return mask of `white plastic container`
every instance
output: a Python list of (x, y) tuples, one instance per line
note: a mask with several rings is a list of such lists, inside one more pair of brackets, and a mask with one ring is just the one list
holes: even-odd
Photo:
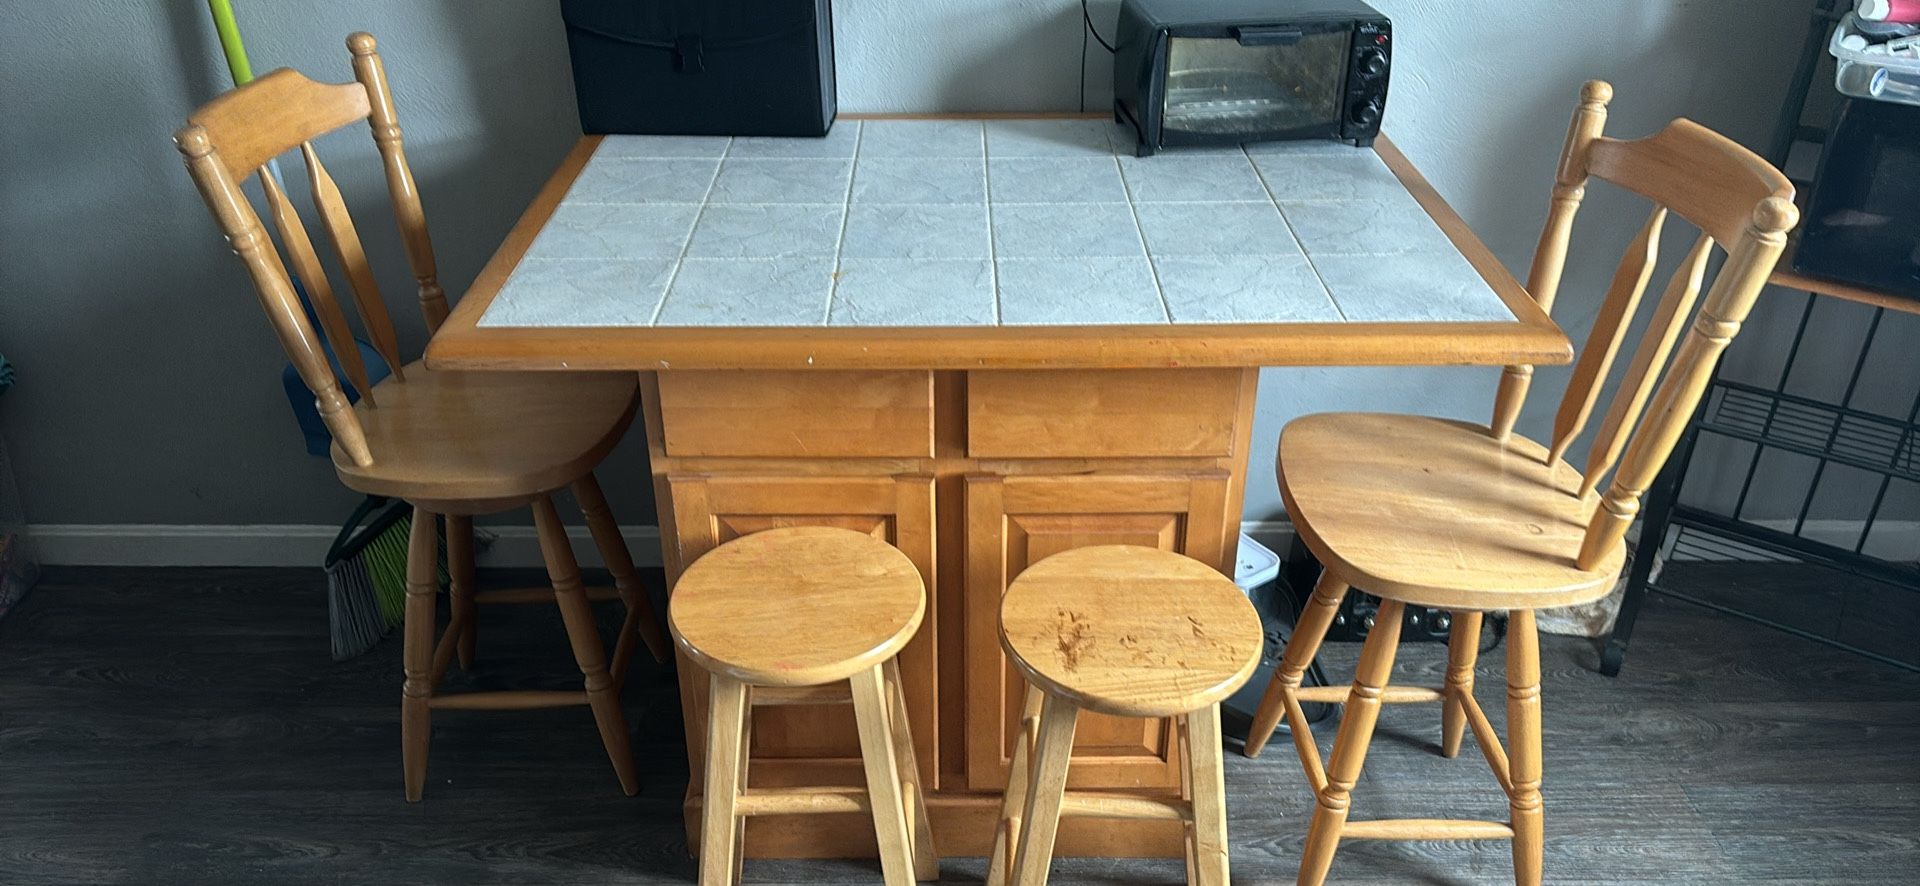
[(1828, 50), (1836, 60), (1836, 86), (1840, 92), (1849, 96), (1915, 105), (1920, 105), (1920, 57), (1890, 54), (1874, 46), (1859, 48), (1859, 43), (1846, 38), (1859, 35), (1854, 14), (1848, 13), (1835, 29)]
[(1243, 592), (1250, 593), (1261, 586), (1278, 578), (1282, 562), (1278, 555), (1248, 535), (1241, 533), (1238, 540), (1234, 582)]

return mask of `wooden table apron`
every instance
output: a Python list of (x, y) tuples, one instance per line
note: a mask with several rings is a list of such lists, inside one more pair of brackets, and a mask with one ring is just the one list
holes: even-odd
[[(939, 850), (946, 855), (984, 855), (989, 849), (1021, 698), (997, 643), (997, 607), (1006, 583), (1027, 564), (1070, 546), (1124, 542), (1178, 550), (1232, 573), (1252, 427), (1258, 367), (1287, 365), (1484, 365), (1564, 363), (1572, 358), (1568, 340), (1398, 150), (1383, 137), (1375, 150), (1517, 317), (1509, 323), (1328, 323), (919, 329), (773, 328), (480, 328), (477, 322), (600, 141), (589, 135), (565, 158), (427, 350), (433, 370), (638, 370), (667, 581), (706, 550), (738, 535), (777, 525), (828, 524), (874, 533), (911, 555), (933, 595), (926, 625), (902, 655), (902, 669)], [(756, 711), (750, 777), (755, 786), (861, 782), (856, 733), (844, 707), (772, 707)], [(1081, 719), (1071, 777), (1074, 785), (1178, 790), (1169, 724), (1089, 715)], [(747, 851), (758, 857), (873, 855), (874, 829), (862, 815), (758, 817), (747, 830)], [(1058, 852), (1069, 855), (1178, 857), (1183, 851), (1176, 823), (1070, 819), (1062, 823)], [(689, 840), (697, 843), (706, 698), (704, 674), (683, 660), (678, 668), (692, 778), (685, 805)]]

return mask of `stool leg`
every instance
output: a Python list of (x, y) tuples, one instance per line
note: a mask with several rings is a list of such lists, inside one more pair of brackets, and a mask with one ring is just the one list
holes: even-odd
[(1017, 886), (1044, 886), (1048, 876), (1067, 779), (1078, 710), (1072, 703), (1049, 693), (1043, 697), (1024, 807), (1025, 811), (1016, 845), (1013, 883)]
[(1222, 752), (1223, 744), (1218, 705), (1186, 715), (1190, 760), (1187, 776), (1192, 786), (1194, 876), (1190, 883), (1194, 886), (1229, 886), (1229, 850)]
[(887, 714), (890, 703), (883, 667), (877, 666), (852, 677), (850, 683), (861, 750), (885, 883), (889, 886), (908, 886), (916, 882), (911, 838), (903, 795), (902, 782)]
[[(1191, 750), (1191, 738), (1187, 715), (1173, 718), (1181, 786), (1181, 799), (1191, 806), (1194, 796), (1193, 756)], [(1196, 830), (1194, 824), (1188, 821), (1183, 827), (1183, 846), (1185, 875), (1187, 884), (1198, 883)]]
[(474, 541), (471, 516), (447, 515), (446, 520), (446, 539), (449, 579), (449, 593), (453, 616), (449, 630), (460, 630), (456, 643), (457, 659), (463, 671), (471, 671), (474, 665), (477, 641), (477, 609), (474, 599), (475, 582)]
[(571, 487), (602, 559), (612, 576), (616, 591), (623, 602), (625, 613), (616, 644), (611, 671), (623, 685), (633, 653), (633, 643), (636, 636), (642, 638), (656, 663), (666, 663), (670, 648), (637, 573), (630, 552), (594, 475), (590, 473), (573, 482)]
[(1518, 610), (1511, 612), (1507, 639), (1509, 764), (1512, 792), (1510, 798), (1511, 825), (1514, 831), (1513, 856), (1516, 883), (1520, 886), (1536, 886), (1541, 882), (1543, 863), (1543, 832), (1541, 710), (1541, 679), (1534, 611)]
[(1008, 782), (1004, 792), (986, 879), (988, 886), (1005, 886), (1012, 873), (1012, 867), (1023, 820), (1032, 759), (1043, 695), (1039, 689), (1027, 685), (1019, 728), (1012, 751)]
[[(746, 688), (746, 698), (743, 704), (742, 726), (740, 730), (739, 751), (737, 762), (736, 795), (745, 793), (750, 785), (749, 766), (754, 728), (753, 689), (749, 684)], [(737, 816), (731, 853), (732, 861), (731, 875), (733, 884), (744, 883), (744, 871), (746, 816)]]
[(744, 740), (748, 713), (746, 684), (718, 674), (709, 674), (709, 698), (699, 871), (699, 883), (703, 886), (726, 886), (737, 882), (738, 859), (742, 821), (737, 812), (737, 799), (744, 785), (740, 778), (744, 768)]
[(1474, 690), (1474, 670), (1478, 654), (1483, 613), (1457, 610), (1453, 615), (1449, 639), (1449, 661), (1443, 705), (1443, 728), (1441, 752), (1444, 757), (1453, 758), (1458, 755), (1467, 723), (1465, 697), (1471, 696)]
[(1298, 877), (1299, 886), (1318, 886), (1323, 883), (1332, 862), (1351, 803), (1350, 793), (1360, 774), (1382, 703), (1381, 696), (1390, 676), (1400, 634), (1404, 603), (1383, 599), (1373, 630), (1366, 639), (1328, 766), (1326, 786), (1320, 790), (1309, 829)]
[(430, 738), (430, 699), (434, 688), (432, 677), (438, 562), (437, 528), (434, 515), (423, 508), (415, 506), (408, 543), (406, 595), (403, 626), (403, 668), (404, 674), (401, 723), (404, 795), (407, 802), (419, 802), (423, 793)]
[(891, 738), (903, 784), (903, 801), (909, 807), (906, 816), (912, 826), (911, 841), (916, 879), (923, 881), (939, 880), (939, 863), (922, 786), (922, 777), (912, 736), (897, 658), (888, 660), (882, 667), (890, 701), (889, 714)]
[(576, 661), (584, 676), (584, 688), (601, 737), (624, 793), (631, 797), (638, 793), (638, 778), (631, 752), (628, 727), (621, 709), (617, 687), (607, 670), (606, 655), (565, 529), (550, 497), (542, 496), (532, 503), (538, 537), (555, 596)]
[(1306, 730), (1304, 714), (1300, 712), (1293, 694), (1300, 686), (1305, 672), (1314, 659), (1349, 588), (1347, 584), (1333, 576), (1330, 570), (1323, 571), (1283, 653), (1282, 661), (1271, 680), (1254, 717), (1243, 752), (1246, 757), (1257, 757), (1271, 737), (1283, 715), (1288, 717), (1296, 745), (1311, 776), (1319, 766), (1317, 752), (1309, 756), (1312, 740), (1310, 735), (1300, 735)]

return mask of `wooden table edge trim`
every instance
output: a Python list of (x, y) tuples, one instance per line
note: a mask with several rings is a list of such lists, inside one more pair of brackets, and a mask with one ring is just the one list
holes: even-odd
[(430, 342), (425, 358), (429, 369), (458, 368), (462, 367), (437, 365), (437, 345), (452, 331), (467, 335), (477, 333), (479, 321), (596, 150), (603, 137), (598, 135), (585, 135), (572, 147), (508, 233), (505, 239), (460, 299), (439, 332)]
[[(1374, 147), (1376, 153), (1523, 326), (1564, 338), (1563, 333), (1526, 289), (1492, 253), (1444, 198), (1385, 134), (1377, 136)], [(1565, 359), (1550, 362), (1571, 362), (1573, 350), (1568, 342)]]
[[(1375, 143), (1377, 153), (1516, 317), (1516, 322), (1406, 322), (950, 327), (574, 327), (478, 327), (484, 313), (599, 145), (602, 136), (586, 135), (569, 151), (426, 348), (426, 364), (434, 370), (862, 369), (1125, 368), (1229, 367), (1301, 365), (1502, 365), (1514, 363), (1563, 364), (1573, 359), (1570, 341), (1399, 150), (1384, 136)], [(920, 115), (899, 115), (899, 119), (926, 119), (964, 115)], [(1013, 119), (1045, 119), (1056, 115), (1009, 116)]]

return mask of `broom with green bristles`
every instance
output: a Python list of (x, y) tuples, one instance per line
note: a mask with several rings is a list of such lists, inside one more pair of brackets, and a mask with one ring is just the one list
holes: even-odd
[(408, 552), (412, 520), (411, 505), (369, 495), (352, 513), (331, 546), (323, 563), (328, 585), (328, 604), (332, 657), (337, 661), (357, 656), (370, 649), (403, 620)]

